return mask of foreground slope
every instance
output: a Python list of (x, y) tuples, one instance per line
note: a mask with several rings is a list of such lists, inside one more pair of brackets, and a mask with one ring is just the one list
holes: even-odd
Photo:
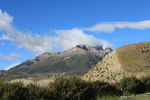
[(70, 72), (79, 72), (77, 71), (83, 72), (88, 70), (100, 60), (108, 53), (112, 51), (111, 50), (110, 48), (103, 49), (103, 47), (102, 46), (98, 46), (92, 47), (85, 45), (77, 45), (77, 46), (66, 51), (62, 53), (51, 53), (47, 52), (40, 55), (32, 59), (26, 61), (19, 65), (14, 67), (7, 71), (12, 72), (19, 72), (32, 74), (39, 73), (53, 73)]
[(139, 77), (146, 76), (150, 75), (150, 42), (140, 42), (142, 43), (138, 43), (124, 46), (115, 50), (104, 57), (102, 61), (101, 61), (87, 73), (83, 76), (83, 79), (93, 81), (98, 80), (113, 81), (117, 81), (123, 78), (124, 77), (128, 77), (132, 76)]

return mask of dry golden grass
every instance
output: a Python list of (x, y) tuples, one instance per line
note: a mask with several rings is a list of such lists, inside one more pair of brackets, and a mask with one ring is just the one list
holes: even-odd
[(51, 78), (53, 77), (45, 79), (40, 79), (35, 81), (35, 79), (29, 78), (25, 78), (23, 79), (24, 78), (20, 79), (11, 80), (10, 82), (12, 83), (17, 82), (21, 82), (25, 85), (31, 84), (35, 84), (41, 86), (47, 86), (49, 83), (54, 82), (55, 78)]
[(150, 67), (150, 42), (143, 42), (139, 43), (130, 45), (124, 46), (116, 50), (118, 58), (119, 58), (119, 62), (122, 64), (122, 68), (124, 68), (126, 70), (130, 71), (130, 70), (134, 71), (139, 70), (144, 70), (148, 67)]

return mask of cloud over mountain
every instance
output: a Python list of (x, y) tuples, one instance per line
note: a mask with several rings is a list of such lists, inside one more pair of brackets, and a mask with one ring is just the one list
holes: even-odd
[(13, 42), (17, 47), (21, 48), (25, 48), (30, 51), (36, 54), (42, 53), (46, 51), (53, 51), (59, 49), (65, 50), (75, 46), (75, 45), (80, 44), (87, 44), (91, 46), (97, 45), (101, 45), (105, 47), (112, 47), (112, 44), (105, 40), (100, 39), (95, 37), (95, 36), (90, 34), (86, 34), (85, 30), (86, 31), (101, 32), (112, 32), (116, 30), (117, 29), (129, 28), (130, 29), (146, 29), (150, 28), (150, 22), (149, 20), (136, 22), (107, 22), (99, 23), (95, 25), (88, 28), (80, 28), (82, 29), (76, 28), (65, 30), (54, 30), (55, 36), (51, 36), (46, 34), (44, 35), (34, 34), (27, 32), (23, 32), (15, 28), (12, 23), (13, 23), (13, 17), (8, 14), (7, 12), (2, 12), (4, 11), (0, 10), (0, 32), (3, 33), (3, 32), (5, 33), (0, 36), (0, 40), (9, 40)]
[[(55, 32), (57, 35), (57, 37), (54, 37), (58, 40), (56, 41), (57, 43), (55, 44), (58, 44), (62, 47), (60, 48), (67, 49), (68, 49), (75, 46), (79, 44), (87, 44), (91, 46), (101, 45), (105, 48), (109, 47), (113, 47), (111, 46), (113, 45), (105, 40), (99, 39), (93, 36), (94, 35), (89, 35), (85, 33), (82, 29), (74, 28), (75, 29), (65, 30), (55, 30)], [(59, 42), (61, 43), (58, 43)]]
[(105, 40), (102, 40), (93, 36), (93, 35), (86, 34), (82, 29), (78, 29), (60, 30), (55, 30), (56, 36), (44, 35), (33, 35), (32, 33), (24, 32), (21, 31), (16, 29), (13, 25), (12, 23), (13, 21), (13, 17), (8, 14), (7, 12), (2, 12), (4, 11), (0, 10), (0, 31), (4, 32), (5, 34), (5, 35), (3, 34), (0, 38), (2, 40), (9, 40), (13, 42), (17, 47), (21, 48), (25, 48), (30, 51), (36, 54), (38, 54), (46, 51), (50, 51), (54, 50), (59, 49), (65, 50), (70, 48), (78, 44), (87, 44), (92, 46), (93, 45), (102, 45), (105, 47), (110, 47), (113, 45)]
[(13, 26), (13, 17), (8, 14), (7, 12), (2, 12), (4, 11), (0, 10), (0, 33), (4, 33), (2, 34), (0, 34), (0, 41), (4, 40), (8, 40), (15, 44), (18, 48), (24, 48), (32, 52), (33, 53), (38, 54), (42, 53), (46, 51), (63, 50), (65, 50), (74, 47), (75, 45), (82, 44), (87, 44), (91, 46), (100, 45), (101, 45), (105, 48), (108, 47), (112, 47), (113, 45), (106, 40), (104, 40), (97, 38), (93, 35), (91, 34), (87, 34), (86, 31), (97, 32), (112, 32), (116, 30), (117, 29), (122, 29), (126, 28), (133, 29), (146, 29), (150, 28), (150, 20), (135, 22), (107, 22), (99, 23), (95, 25), (88, 28), (74, 28), (66, 30), (54, 30), (55, 36), (51, 36), (47, 34), (42, 35), (36, 34), (32, 34), (32, 32), (23, 32), (17, 29)]

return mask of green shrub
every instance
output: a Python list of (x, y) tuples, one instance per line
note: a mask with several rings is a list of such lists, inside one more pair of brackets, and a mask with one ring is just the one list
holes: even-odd
[(1, 100), (4, 92), (4, 85), (0, 80), (0, 100)]
[(22, 85), (24, 84), (20, 82), (16, 82), (18, 83), (5, 83), (1, 84), (0, 89), (1, 87), (1, 94), (2, 94), (1, 98), (4, 100), (27, 100), (28, 93), (28, 89)]
[(94, 98), (96, 96), (93, 93), (92, 85), (91, 84), (80, 79), (75, 77), (71, 77), (73, 78), (60, 78), (56, 79), (54, 83), (50, 84), (49, 86), (54, 94), (55, 94), (56, 100), (90, 100)]
[(143, 77), (140, 79), (145, 86), (145, 88), (144, 88), (146, 92), (150, 92), (150, 77)]
[(30, 84), (25, 87), (27, 87), (29, 91), (27, 92), (29, 93), (28, 98), (30, 100), (36, 100), (41, 98), (41, 95), (40, 94), (42, 91), (40, 87), (34, 84)]
[(118, 87), (123, 93), (123, 94), (127, 95), (125, 94), (133, 94), (144, 93), (145, 91), (145, 85), (138, 79), (134, 77), (127, 77), (129, 78), (125, 78), (120, 81), (120, 83), (118, 83)]
[(139, 79), (133, 77), (127, 78), (122, 79), (120, 82), (115, 85), (111, 85), (105, 82), (100, 81), (92, 82), (88, 82), (84, 81), (79, 78), (75, 77), (70, 77), (72, 78), (58, 78), (52, 83), (51, 83), (47, 86), (42, 87), (35, 84), (30, 84), (26, 86), (24, 86), (24, 84), (20, 82), (14, 83), (8, 83), (0, 82), (0, 100), (96, 100), (96, 97), (100, 97), (100, 98), (112, 96), (119, 96), (123, 94), (127, 95), (128, 94), (134, 94), (143, 93), (147, 91), (150, 91), (150, 78), (148, 77), (146, 77)]
[(30, 84), (26, 86), (28, 88), (28, 92), (29, 96), (28, 94), (28, 100), (50, 100), (50, 99), (54, 100), (53, 97), (53, 96), (49, 88), (45, 87), (42, 87), (35, 84)]
[(92, 82), (92, 87), (95, 92), (95, 95), (96, 93), (99, 97), (106, 96), (118, 96), (122, 94), (122, 92), (118, 89), (117, 89), (115, 85), (111, 85), (105, 82), (97, 81), (96, 82)]

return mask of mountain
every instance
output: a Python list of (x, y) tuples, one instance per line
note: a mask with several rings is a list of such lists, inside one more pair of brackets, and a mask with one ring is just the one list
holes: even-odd
[(150, 42), (140, 42), (142, 43), (138, 43), (124, 46), (117, 49), (107, 55), (99, 62), (88, 72), (83, 76), (83, 79), (91, 81), (101, 80), (108, 81), (118, 81), (124, 77), (128, 77), (132, 76), (137, 77), (149, 76), (150, 74)]
[(33, 74), (40, 73), (53, 73), (70, 72), (79, 72), (77, 71), (83, 72), (88, 70), (99, 61), (107, 54), (113, 50), (110, 48), (103, 49), (103, 47), (99, 45), (98, 46), (90, 47), (91, 46), (80, 44), (82, 45), (78, 45), (68, 50), (61, 53), (54, 53), (46, 52), (32, 59), (30, 59), (8, 70), (8, 72), (17, 72)]
[(6, 72), (6, 70), (0, 70), (0, 72)]

